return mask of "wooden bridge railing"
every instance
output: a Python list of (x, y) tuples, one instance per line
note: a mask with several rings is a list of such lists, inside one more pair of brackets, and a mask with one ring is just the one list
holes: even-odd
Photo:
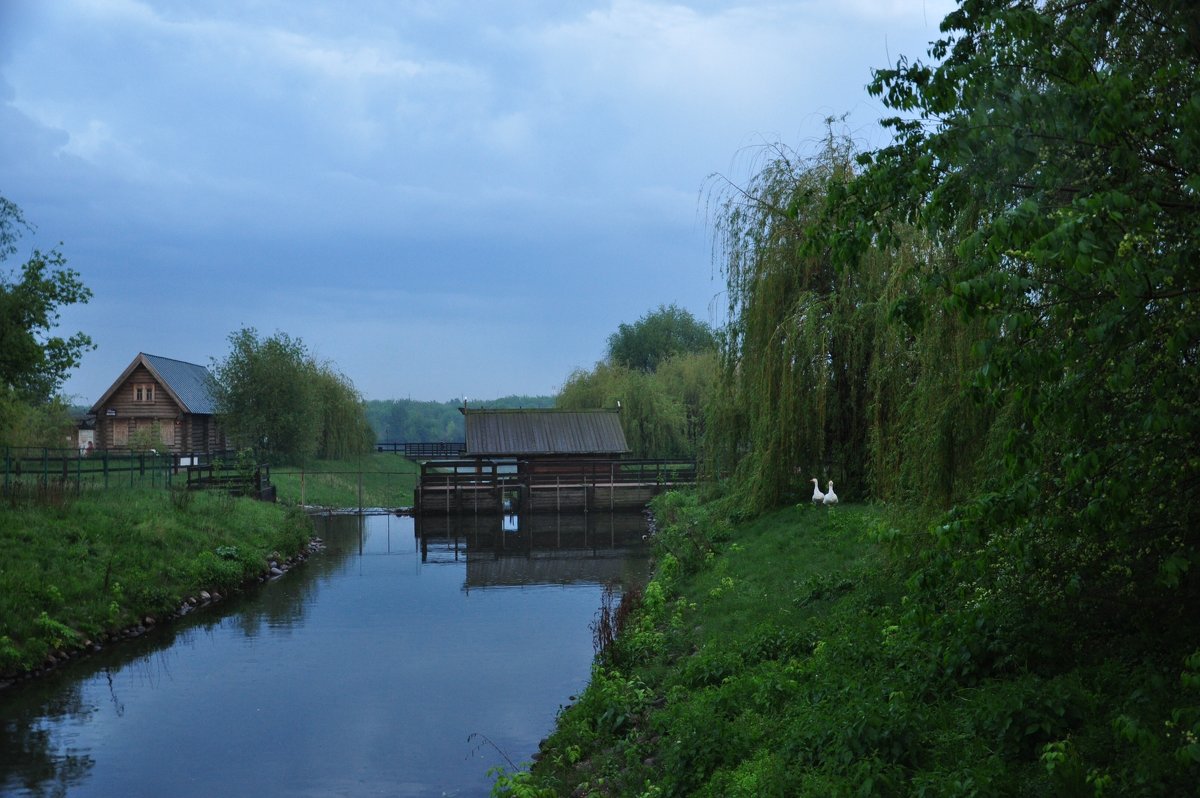
[(533, 485), (551, 485), (567, 480), (577, 480), (598, 484), (694, 483), (697, 477), (697, 466), (695, 460), (675, 459), (608, 460), (532, 460), (503, 461), (458, 459), (421, 463), (421, 481), (433, 484), (462, 485), (484, 483), (517, 483)]
[(186, 466), (186, 487), (191, 490), (225, 490), (235, 495), (248, 495), (261, 500), (274, 502), (276, 498), (276, 488), (271, 482), (269, 464), (257, 464), (251, 472), (246, 472), (231, 464), (227, 465), (209, 463), (202, 465)]
[(465, 444), (461, 442), (378, 442), (376, 446), (376, 452), (389, 452), (403, 455), (409, 459), (429, 459), (458, 458), (462, 456)]
[(696, 484), (697, 465), (694, 460), (544, 459), (512, 460), (458, 459), (423, 462), (414, 504), (416, 512), (477, 512), (490, 507), (505, 512), (522, 512), (530, 510), (561, 511), (565, 509), (626, 509), (642, 507), (658, 492), (680, 486)]

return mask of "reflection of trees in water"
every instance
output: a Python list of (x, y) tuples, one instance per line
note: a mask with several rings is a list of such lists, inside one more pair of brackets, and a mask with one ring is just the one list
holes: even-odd
[[(120, 685), (130, 679), (149, 685), (171, 680), (175, 657), (189, 657), (189, 650), (217, 636), (219, 627), (234, 629), (251, 639), (261, 635), (264, 625), (274, 633), (286, 633), (302, 624), (308, 607), (314, 604), (322, 588), (345, 571), (360, 553), (398, 552), (415, 554), (408, 520), (388, 519), (387, 532), (396, 536), (381, 543), (385, 519), (349, 515), (316, 518), (316, 534), (325, 540), (326, 548), (276, 582), (241, 593), (158, 628), (140, 638), (124, 641), (89, 657), (69, 664), (53, 675), (8, 689), (3, 695), (3, 710), (0, 714), (0, 794), (19, 793), (34, 796), (63, 796), (87, 780), (96, 764), (89, 751), (72, 747), (72, 729), (88, 723), (96, 713), (112, 711), (118, 718), (125, 714)], [(460, 517), (461, 528), (426, 528), (427, 537), (421, 544), (457, 546), (477, 564), (493, 563), (473, 585), (526, 584), (534, 571), (553, 582), (578, 577), (604, 582), (579, 569), (589, 563), (630, 568), (644, 556), (645, 518), (594, 513), (565, 516), (546, 515), (505, 525), (499, 516)], [(83, 700), (88, 684), (95, 690), (92, 706)]]
[[(69, 742), (70, 727), (86, 723), (98, 710), (83, 700), (84, 684), (103, 677), (109, 701), (117, 718), (124, 715), (125, 707), (113, 676), (126, 675), (150, 686), (171, 678), (171, 662), (175, 656), (184, 656), (199, 638), (212, 637), (217, 628), (228, 623), (247, 637), (257, 637), (264, 624), (278, 631), (297, 627), (321, 586), (343, 568), (353, 549), (330, 547), (270, 586), (255, 587), (168, 624), (164, 624), (145, 636), (116, 644), (95, 655), (69, 664), (52, 676), (9, 688), (3, 695), (5, 708), (0, 716), (0, 794), (20, 793), (32, 796), (64, 796), (86, 779), (96, 763), (88, 752), (71, 749)], [(337, 517), (336, 524), (340, 536), (361, 534), (363, 520), (355, 517)], [(316, 534), (328, 537), (321, 524)]]
[(53, 691), (45, 691), (40, 700), (21, 702), (7, 711), (0, 720), (0, 792), (7, 794), (19, 790), (31, 796), (65, 796), (70, 789), (83, 783), (94, 766), (94, 761), (88, 753), (71, 750), (56, 732), (64, 721), (83, 722), (96, 710), (83, 702), (80, 683), (65, 686), (55, 685)]
[[(264, 625), (277, 633), (286, 633), (302, 624), (307, 608), (313, 604), (320, 589), (345, 568), (348, 558), (355, 553), (365, 531), (365, 517), (354, 515), (333, 515), (314, 517), (314, 533), (326, 542), (326, 548), (308, 558), (303, 565), (294, 568), (281, 579), (238, 599), (237, 613), (232, 620), (239, 630), (248, 637), (257, 637)], [(355, 542), (354, 547), (334, 544), (352, 538)]]
[(95, 763), (89, 752), (73, 749), (71, 729), (89, 723), (101, 708), (84, 699), (85, 687), (90, 684), (97, 690), (105, 690), (114, 715), (119, 718), (125, 714), (125, 707), (114, 677), (122, 674), (152, 686), (171, 678), (171, 659), (195, 631), (164, 628), (157, 634), (127, 641), (86, 659), (71, 663), (55, 674), (8, 690), (0, 723), (0, 795), (19, 790), (31, 796), (62, 796), (86, 780)]

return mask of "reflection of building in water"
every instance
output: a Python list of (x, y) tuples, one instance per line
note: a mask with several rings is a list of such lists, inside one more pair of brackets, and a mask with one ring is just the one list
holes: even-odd
[(431, 564), (466, 561), (466, 587), (492, 587), (542, 584), (605, 583), (640, 584), (646, 580), (649, 566), (649, 548), (643, 539), (647, 529), (645, 517), (639, 513), (602, 513), (551, 515), (533, 513), (519, 516), (417, 516), (415, 520), (422, 561)]

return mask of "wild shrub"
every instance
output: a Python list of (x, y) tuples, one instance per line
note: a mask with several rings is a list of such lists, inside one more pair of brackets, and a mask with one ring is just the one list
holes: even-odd
[(609, 583), (602, 589), (601, 604), (596, 618), (591, 625), (594, 651), (598, 659), (602, 659), (609, 654), (619, 635), (628, 629), (630, 621), (642, 603), (642, 592), (633, 585), (621, 592), (616, 585)]

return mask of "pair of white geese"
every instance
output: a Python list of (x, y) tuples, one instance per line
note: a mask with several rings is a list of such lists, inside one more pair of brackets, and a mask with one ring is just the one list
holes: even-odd
[(812, 502), (815, 504), (834, 505), (838, 503), (838, 498), (834, 490), (834, 486), (832, 480), (828, 480), (828, 487), (826, 492), (822, 494), (817, 478), (809, 480), (814, 484), (814, 490), (812, 498)]

